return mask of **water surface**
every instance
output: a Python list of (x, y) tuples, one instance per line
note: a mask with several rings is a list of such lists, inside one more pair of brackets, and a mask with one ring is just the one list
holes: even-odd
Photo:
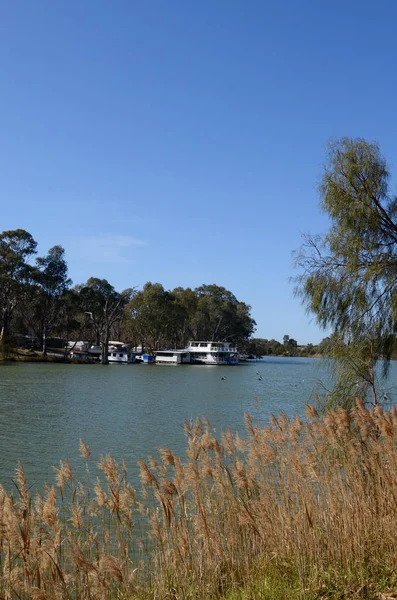
[[(0, 483), (7, 485), (11, 481), (17, 461), (21, 461), (31, 484), (40, 485), (53, 479), (52, 466), (58, 464), (60, 459), (69, 459), (80, 475), (84, 468), (78, 452), (79, 439), (83, 439), (91, 447), (94, 466), (101, 454), (110, 453), (118, 460), (125, 458), (134, 478), (136, 474), (136, 460), (155, 453), (158, 446), (169, 447), (182, 454), (185, 442), (183, 430), (184, 421), (206, 416), (218, 433), (228, 426), (233, 430), (244, 431), (244, 412), (251, 413), (256, 421), (266, 422), (271, 413), (303, 414), (305, 404), (313, 398), (313, 390), (321, 391), (322, 384), (329, 385), (329, 377), (325, 363), (322, 359), (268, 358), (262, 361), (233, 367), (210, 366), (124, 365), (14, 364), (0, 366)], [(393, 363), (389, 385), (391, 389), (397, 381), (397, 368)]]

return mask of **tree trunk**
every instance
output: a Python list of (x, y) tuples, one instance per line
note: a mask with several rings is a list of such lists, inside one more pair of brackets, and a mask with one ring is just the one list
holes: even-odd
[(10, 336), (10, 330), (11, 318), (8, 310), (3, 310), (3, 324), (0, 331), (0, 349), (3, 359), (10, 356), (12, 346)]
[(44, 356), (47, 356), (47, 328), (46, 324), (44, 324), (43, 331), (43, 336), (42, 351)]
[(102, 344), (101, 353), (101, 364), (105, 365), (109, 364), (108, 357), (109, 336), (109, 330), (107, 329), (105, 333), (104, 340)]
[(370, 342), (370, 362), (369, 366), (370, 384), (372, 392), (373, 398), (374, 406), (377, 406), (378, 404), (376, 389), (375, 384), (375, 372), (374, 365), (376, 365), (376, 360), (374, 356), (374, 351), (373, 344), (374, 343)]

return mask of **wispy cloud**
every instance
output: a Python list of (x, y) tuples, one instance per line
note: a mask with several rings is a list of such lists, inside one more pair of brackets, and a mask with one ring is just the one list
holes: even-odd
[(145, 241), (130, 236), (118, 235), (101, 235), (97, 236), (88, 236), (81, 238), (77, 242), (83, 257), (92, 261), (98, 262), (115, 263), (125, 263), (129, 262), (134, 258), (133, 249), (139, 247), (144, 247), (148, 245)]

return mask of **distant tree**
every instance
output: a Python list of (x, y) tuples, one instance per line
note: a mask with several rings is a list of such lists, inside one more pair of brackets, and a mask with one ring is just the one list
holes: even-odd
[(235, 343), (248, 339), (254, 331), (256, 324), (254, 320), (250, 315), (250, 306), (237, 300), (235, 296), (228, 290), (222, 287), (213, 284), (211, 285), (203, 285), (196, 289), (194, 293), (198, 296), (197, 310), (192, 328), (194, 332), (194, 339), (198, 339), (216, 341), (231, 341)]
[(196, 339), (195, 337), (197, 333), (197, 318), (198, 296), (191, 288), (185, 288), (179, 287), (172, 290), (172, 294), (175, 299), (176, 304), (179, 306), (179, 317), (177, 325), (178, 333), (178, 340), (177, 344), (185, 348), (191, 339)]
[(265, 356), (269, 354), (269, 343), (267, 339), (259, 338), (251, 338), (239, 344), (239, 349), (241, 353), (255, 356), (259, 357), (260, 356)]
[(287, 346), (288, 350), (288, 353), (293, 356), (296, 356), (297, 352), (297, 347), (298, 345), (296, 340), (292, 338), (289, 338)]
[(31, 257), (36, 253), (37, 244), (30, 233), (22, 229), (5, 231), (0, 234), (0, 300), (1, 320), (0, 339), (3, 355), (7, 355), (10, 341), (11, 324), (14, 312), (19, 305), (24, 301), (26, 301), (31, 291), (31, 285), (34, 272), (33, 268), (28, 262)]
[(101, 364), (108, 364), (108, 351), (110, 336), (110, 332), (117, 320), (121, 320), (124, 314), (124, 310), (134, 292), (130, 289), (118, 293), (110, 283), (105, 279), (100, 279), (91, 277), (84, 286), (80, 286), (79, 293), (81, 308), (86, 316), (88, 323), (92, 325), (93, 330), (95, 334), (96, 341), (101, 344)]
[(315, 346), (311, 343), (309, 343), (301, 348), (300, 347), (299, 355), (302, 356), (311, 356), (315, 354), (316, 354), (318, 347)]
[(189, 339), (197, 339), (217, 341), (230, 341), (235, 343), (247, 340), (255, 328), (255, 322), (250, 315), (250, 307), (244, 303), (237, 300), (233, 294), (224, 288), (215, 285), (201, 286), (195, 290), (179, 288), (167, 292), (161, 284), (148, 282), (144, 287), (132, 300), (128, 307), (127, 321), (130, 339), (138, 340), (145, 347), (151, 351), (166, 347), (185, 347)]
[(175, 301), (173, 294), (165, 290), (161, 284), (148, 282), (141, 291), (137, 292), (127, 307), (129, 330), (131, 338), (140, 343), (144, 349), (145, 348), (151, 352), (159, 349), (165, 345), (167, 346), (176, 343), (178, 329), (180, 328), (180, 322), (184, 320), (185, 316), (180, 310)]
[[(65, 340), (76, 342), (81, 340), (88, 339), (92, 331), (92, 326), (88, 322), (83, 310), (81, 301), (78, 289), (68, 289), (59, 300), (57, 317), (53, 326), (54, 333)], [(65, 357), (67, 352), (65, 348)]]
[[(349, 371), (356, 362), (353, 355), (356, 348), (358, 354), (365, 353), (368, 368), (374, 372), (377, 361), (383, 357), (384, 374), (386, 375), (397, 329), (397, 200), (389, 191), (389, 174), (385, 160), (376, 144), (360, 139), (345, 138), (330, 144), (327, 164), (320, 188), (323, 208), (332, 221), (326, 236), (307, 236), (296, 261), (301, 272), (297, 279), (297, 291), (310, 312), (314, 313), (320, 325), (333, 330), (336, 356), (342, 347), (348, 348), (349, 362), (341, 360), (340, 365), (349, 364)], [(365, 384), (366, 378), (358, 365), (355, 373)], [(339, 382), (344, 382), (343, 368), (338, 374)], [(367, 382), (367, 391), (373, 384)], [(341, 392), (341, 403), (344, 396)]]
[(26, 308), (26, 313), (31, 327), (42, 342), (42, 350), (45, 356), (47, 353), (47, 339), (60, 313), (61, 300), (72, 281), (67, 277), (68, 271), (67, 264), (64, 257), (65, 253), (64, 249), (60, 246), (54, 246), (49, 251), (47, 256), (36, 258), (36, 264), (37, 268), (34, 273), (35, 293), (31, 301)]
[(284, 344), (274, 339), (270, 339), (268, 343), (268, 353), (272, 355), (276, 355), (280, 356), (284, 354), (285, 354), (286, 350)]

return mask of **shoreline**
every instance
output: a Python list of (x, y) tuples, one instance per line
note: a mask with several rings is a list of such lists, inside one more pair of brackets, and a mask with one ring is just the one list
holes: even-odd
[[(74, 359), (51, 353), (45, 356), (41, 353), (34, 352), (36, 353), (23, 354), (18, 351), (11, 356), (4, 358), (0, 355), (0, 364), (15, 363), (37, 363), (60, 364), (101, 364), (99, 361), (90, 359)], [(309, 359), (328, 358), (320, 355), (302, 356), (290, 356), (278, 355), (266, 355), (254, 363), (247, 363), (243, 361), (239, 364), (243, 366), (247, 364), (259, 364), (263, 359), (270, 358), (283, 358), (287, 359), (296, 358)]]
[(63, 355), (59, 355), (52, 353), (45, 355), (36, 352), (25, 354), (18, 351), (10, 356), (5, 358), (0, 355), (0, 364), (15, 363), (38, 363), (61, 364), (98, 364), (98, 362), (91, 359), (78, 359), (68, 358)]

